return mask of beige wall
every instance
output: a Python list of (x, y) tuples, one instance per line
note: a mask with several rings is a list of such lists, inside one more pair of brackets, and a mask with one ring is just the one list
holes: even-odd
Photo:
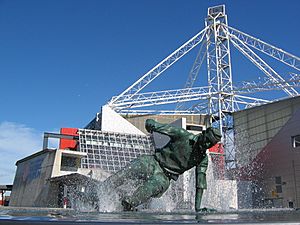
[(186, 118), (186, 121), (187, 125), (190, 124), (205, 125), (205, 115), (201, 115), (197, 114), (198, 115), (182, 114), (174, 114), (170, 115), (128, 115), (123, 117), (125, 118), (134, 125), (140, 130), (144, 132), (145, 134), (149, 134), (148, 133), (145, 128), (145, 123), (146, 119), (153, 119), (161, 123), (171, 123), (176, 120), (183, 118)]
[(300, 97), (296, 97), (277, 102), (249, 109), (234, 113), (235, 140), (237, 165), (240, 166), (244, 166), (251, 162), (255, 157), (272, 139), (286, 123), (290, 119), (292, 115), (300, 106)]
[[(300, 206), (300, 147), (294, 148), (292, 144), (292, 137), (296, 135), (300, 135), (300, 109), (293, 114), (291, 118), (267, 145), (263, 151), (264, 159), (262, 162), (262, 173), (260, 176), (260, 181), (264, 191), (263, 197), (266, 199), (271, 199), (274, 203), (276, 207), (288, 207), (288, 202), (293, 202), (293, 206), (299, 208)], [(276, 177), (281, 177), (281, 183), (276, 183)], [(277, 192), (276, 186), (280, 186), (283, 192)]]
[[(237, 158), (239, 167), (244, 167), (247, 175), (251, 174), (250, 178), (258, 187), (259, 193), (255, 197), (254, 202), (256, 202), (255, 206), (288, 207), (290, 203), (295, 207), (300, 207), (300, 147), (294, 148), (292, 144), (292, 137), (296, 135), (300, 135), (300, 97), (297, 97), (243, 111), (239, 112), (234, 115), (236, 132), (236, 138), (238, 142), (238, 146)], [(281, 183), (276, 183), (276, 177), (281, 177)], [(278, 192), (279, 188), (283, 190)]]

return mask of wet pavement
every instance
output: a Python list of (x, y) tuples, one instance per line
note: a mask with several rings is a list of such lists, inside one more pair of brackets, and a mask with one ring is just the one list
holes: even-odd
[(0, 207), (0, 224), (12, 224), (39, 225), (46, 224), (57, 225), (78, 224), (82, 225), (103, 224), (300, 224), (300, 210), (290, 209), (283, 209), (237, 210), (208, 213), (197, 213), (189, 211), (167, 212), (140, 211), (138, 212), (115, 212), (111, 213), (89, 212), (78, 212), (73, 210), (67, 209), (31, 208), (22, 208)]

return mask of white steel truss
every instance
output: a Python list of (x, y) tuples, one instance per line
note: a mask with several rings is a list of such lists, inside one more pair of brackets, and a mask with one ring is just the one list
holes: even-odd
[[(206, 41), (204, 39), (203, 42), (198, 53), (191, 70), (190, 71), (188, 78), (184, 87), (185, 88), (189, 88), (193, 87), (199, 73), (199, 71), (206, 57), (207, 51), (206, 45)], [(176, 107), (176, 111), (178, 111), (184, 108), (185, 107), (184, 102), (179, 102)]]
[(126, 95), (128, 96), (126, 97), (133, 96), (138, 93), (146, 86), (177, 61), (191, 50), (201, 42), (205, 36), (207, 28), (205, 28), (197, 34), (167, 57), (153, 68), (145, 74), (138, 80), (118, 96), (112, 98), (110, 102), (107, 104), (112, 105), (122, 97)]
[[(208, 93), (209, 87), (193, 87), (195, 88), (160, 91), (154, 92), (149, 92), (137, 94), (133, 96), (123, 96), (125, 100), (123, 101), (119, 101), (114, 104), (114, 110), (119, 111), (123, 113), (126, 112), (130, 113), (132, 109), (148, 106), (167, 104), (182, 102), (202, 100), (206, 100), (210, 98), (214, 100), (219, 98), (219, 92), (212, 92)], [(233, 107), (238, 110), (243, 109), (238, 105), (242, 104), (247, 108), (251, 106), (256, 106), (261, 104), (273, 102), (268, 100), (250, 97), (240, 95), (249, 93), (272, 90), (282, 90), (282, 86), (278, 86), (278, 83), (273, 83), (261, 84), (253, 82), (249, 82), (248, 84), (245, 83), (243, 87), (233, 87), (232, 94), (228, 95), (223, 94), (223, 100), (227, 103), (232, 102), (237, 106)], [(171, 112), (184, 113), (207, 113), (207, 110), (190, 110), (189, 111), (185, 110), (174, 110)], [(284, 84), (292, 83), (294, 87), (295, 86), (300, 87), (300, 78), (296, 80), (294, 79), (285, 81)], [(246, 99), (249, 101), (242, 101), (237, 99)], [(132, 112), (137, 112), (137, 110), (133, 110)], [(152, 110), (145, 110), (148, 111), (154, 111)], [(248, 102), (252, 100), (254, 102)]]
[[(107, 103), (111, 108), (120, 113), (134, 113), (143, 114), (147, 113), (162, 114), (176, 113), (189, 114), (201, 113), (210, 115), (210, 124), (219, 128), (223, 134), (223, 140), (224, 147), (233, 145), (232, 135), (228, 134), (233, 130), (233, 122), (232, 113), (239, 110), (271, 102), (277, 99), (268, 100), (244, 95), (256, 92), (260, 92), (272, 90), (281, 90), (285, 92), (289, 98), (299, 95), (295, 87), (300, 87), (300, 77), (298, 73), (291, 73), (291, 79), (285, 79), (280, 75), (253, 50), (261, 52), (283, 63), (293, 69), (300, 71), (300, 58), (231, 27), (227, 23), (227, 18), (224, 5), (214, 7), (208, 8), (208, 16), (205, 22), (206, 27), (145, 74), (127, 89), (119, 95), (114, 97)], [(153, 92), (142, 93), (140, 91), (166, 70), (200, 43), (201, 47), (189, 75), (186, 83), (184, 89), (168, 90)], [(243, 82), (241, 86), (233, 86), (232, 77), (230, 47), (230, 43), (263, 72), (267, 76), (261, 81)], [(206, 87), (193, 87), (197, 78), (200, 68), (206, 58), (207, 67), (207, 79), (208, 83)], [(159, 105), (177, 103), (176, 110), (161, 110), (145, 109), (145, 107)], [(234, 149), (226, 149), (227, 166), (234, 166)], [(194, 101), (194, 105), (185, 107), (184, 103)]]
[[(122, 96), (122, 99), (114, 104), (114, 110), (129, 114), (142, 113), (160, 113), (165, 114), (176, 113), (180, 114), (195, 113), (207, 113), (207, 107), (205, 107), (201, 110), (199, 109), (195, 109), (195, 107), (199, 107), (200, 102), (193, 108), (182, 110), (163, 110), (159, 111), (155, 110), (136, 110), (136, 108), (141, 108), (147, 106), (160, 105), (168, 103), (185, 102), (189, 101), (206, 100), (209, 98), (217, 99), (218, 92), (208, 93), (209, 87), (193, 87), (195, 88), (190, 88), (153, 92), (149, 92), (136, 94), (133, 96)], [(266, 103), (269, 103), (273, 101), (245, 96), (241, 95), (244, 94), (274, 90), (282, 90), (286, 85), (296, 87), (300, 87), (300, 76), (294, 74), (291, 78), (280, 83), (276, 82), (272, 82), (267, 78), (260, 82), (250, 81), (252, 82), (243, 82), (242, 86), (233, 86), (232, 94), (235, 111)], [(224, 101), (229, 101), (224, 94)], [(208, 106), (206, 102), (204, 106)]]
[(295, 89), (288, 84), (284, 85), (285, 84), (285, 80), (273, 69), (256, 54), (245, 44), (240, 40), (235, 37), (237, 36), (231, 35), (231, 39), (230, 39), (234, 46), (242, 53), (252, 62), (262, 71), (275, 83), (277, 83), (279, 87), (280, 87), (290, 96), (296, 96), (298, 93)]
[(300, 71), (300, 58), (289, 53), (283, 50), (269, 44), (256, 38), (242, 32), (232, 27), (228, 26), (227, 27), (228, 31), (230, 34), (235, 36), (245, 44), (264, 53), (297, 70)]

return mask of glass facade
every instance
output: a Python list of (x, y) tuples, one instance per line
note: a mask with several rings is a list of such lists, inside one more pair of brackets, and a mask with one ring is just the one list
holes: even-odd
[(141, 155), (150, 154), (154, 154), (154, 142), (150, 136), (142, 135), (129, 134), (109, 132), (105, 132), (97, 130), (79, 129), (79, 148), (81, 152), (88, 153), (86, 157), (82, 158), (81, 165), (82, 168), (98, 168), (110, 172), (115, 172), (126, 166), (129, 162)]

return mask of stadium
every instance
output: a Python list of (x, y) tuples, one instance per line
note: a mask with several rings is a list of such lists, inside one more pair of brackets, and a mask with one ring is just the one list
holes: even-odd
[[(300, 208), (300, 182), (299, 178), (300, 164), (299, 152), (300, 146), (300, 134), (299, 119), (300, 114), (299, 77), (296, 72), (300, 70), (300, 58), (229, 26), (224, 5), (208, 8), (205, 28), (168, 56), (119, 95), (112, 98), (84, 128), (62, 128), (59, 134), (45, 132), (43, 149), (16, 162), (17, 169), (11, 193), (10, 206), (18, 206), (72, 208), (88, 207), (99, 210), (100, 197), (96, 187), (108, 177), (121, 169), (138, 156), (153, 153), (158, 146), (162, 146), (169, 140), (164, 136), (156, 134), (151, 135), (146, 132), (144, 126), (146, 119), (152, 118), (162, 123), (172, 124), (196, 134), (212, 126), (220, 129), (223, 136), (222, 142), (208, 150), (210, 158), (210, 166), (208, 174), (209, 187), (205, 194), (203, 206), (227, 209), (277, 207)], [(184, 89), (155, 91), (142, 93), (144, 88), (180, 59), (194, 48), (199, 50)], [(194, 171), (192, 170), (182, 175), (177, 183), (171, 184), (172, 194), (167, 192), (160, 200), (164, 208), (171, 198), (172, 209), (189, 209), (193, 207)], [(265, 79), (251, 82), (244, 82), (242, 86), (233, 86), (231, 64), (231, 45), (263, 72)], [(286, 77), (281, 76), (261, 58), (260, 54), (268, 55), (290, 69)], [(207, 86), (195, 87), (198, 74), (205, 61), (207, 66)], [(285, 98), (264, 99), (259, 93), (278, 91), (284, 92)], [(59, 139), (59, 146), (55, 149), (47, 147), (49, 138)], [(151, 208), (151, 201), (142, 207)], [(162, 108), (166, 104), (170, 108)]]

